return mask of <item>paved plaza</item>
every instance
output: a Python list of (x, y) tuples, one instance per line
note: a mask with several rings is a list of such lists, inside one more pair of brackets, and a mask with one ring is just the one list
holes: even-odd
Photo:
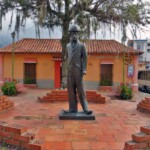
[[(34, 132), (36, 135), (36, 139), (43, 140), (45, 141), (45, 150), (123, 150), (125, 141), (132, 140), (131, 135), (137, 132), (140, 132), (140, 126), (145, 126), (150, 125), (150, 113), (146, 112), (141, 112), (136, 109), (138, 103), (145, 97), (150, 97), (150, 95), (145, 93), (140, 92), (136, 93), (132, 101), (128, 101), (118, 100), (113, 96), (113, 93), (109, 92), (101, 93), (111, 99), (105, 104), (100, 104), (92, 102), (89, 102), (89, 107), (93, 110), (97, 120), (83, 121), (59, 120), (59, 112), (63, 109), (68, 109), (68, 102), (39, 103), (37, 100), (37, 97), (47, 95), (45, 94), (51, 91), (47, 89), (28, 89), (26, 93), (22, 93), (18, 95), (13, 97), (9, 97), (9, 99), (13, 100), (15, 104), (14, 108), (1, 113), (0, 114), (0, 120), (8, 122), (10, 124), (16, 124), (26, 126), (28, 127), (30, 132)], [(80, 102), (79, 104), (79, 109), (81, 110)]]

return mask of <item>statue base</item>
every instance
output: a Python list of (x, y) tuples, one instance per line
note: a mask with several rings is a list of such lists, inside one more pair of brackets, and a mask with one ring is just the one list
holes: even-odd
[(95, 115), (93, 113), (89, 115), (84, 113), (84, 112), (70, 113), (66, 113), (62, 110), (61, 112), (60, 110), (59, 119), (62, 120), (95, 120)]

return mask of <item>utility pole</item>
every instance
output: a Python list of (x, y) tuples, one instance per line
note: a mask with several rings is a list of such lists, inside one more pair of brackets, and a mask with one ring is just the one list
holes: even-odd
[(14, 81), (14, 57), (15, 43), (15, 31), (11, 33), (12, 38), (13, 42), (12, 49), (12, 81)]
[[(125, 45), (126, 37), (126, 25), (124, 21), (122, 23), (123, 36), (122, 39), (122, 44)], [(123, 83), (125, 83), (125, 47), (123, 50)]]

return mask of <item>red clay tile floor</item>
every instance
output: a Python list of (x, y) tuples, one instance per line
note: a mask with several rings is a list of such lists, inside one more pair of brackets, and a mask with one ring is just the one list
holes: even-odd
[[(89, 107), (93, 110), (97, 120), (87, 121), (83, 121), (59, 120), (59, 112), (63, 109), (68, 109), (68, 102), (41, 103), (37, 101), (37, 96), (44, 96), (50, 90), (44, 89), (28, 89), (26, 93), (22, 93), (17, 96), (9, 98), (15, 102), (15, 107), (7, 111), (0, 113), (0, 120), (15, 124), (27, 126), (30, 130), (29, 131), (35, 133), (37, 139), (45, 141), (45, 150), (123, 150), (125, 142), (131, 140), (131, 135), (139, 131), (141, 126), (145, 126), (150, 125), (150, 113), (146, 112), (141, 112), (136, 109), (138, 103), (142, 98), (150, 96), (149, 94), (142, 93), (140, 92), (135, 94), (133, 102), (127, 101), (118, 100), (114, 98), (105, 104), (89, 103)], [(102, 93), (111, 97), (111, 93)], [(80, 102), (79, 104), (79, 109), (81, 110)]]

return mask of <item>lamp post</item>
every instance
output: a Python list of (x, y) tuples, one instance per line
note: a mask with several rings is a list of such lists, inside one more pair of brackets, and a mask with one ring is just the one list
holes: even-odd
[(15, 38), (15, 31), (11, 33), (12, 38), (13, 42), (12, 51), (12, 82), (14, 79), (14, 56), (15, 44), (14, 46)]
[[(125, 45), (126, 37), (127, 39), (126, 34), (126, 25), (125, 20), (123, 20), (122, 25), (123, 35), (122, 40), (122, 44)], [(125, 54), (125, 48), (123, 48), (123, 83), (125, 83), (125, 56), (126, 52)]]

